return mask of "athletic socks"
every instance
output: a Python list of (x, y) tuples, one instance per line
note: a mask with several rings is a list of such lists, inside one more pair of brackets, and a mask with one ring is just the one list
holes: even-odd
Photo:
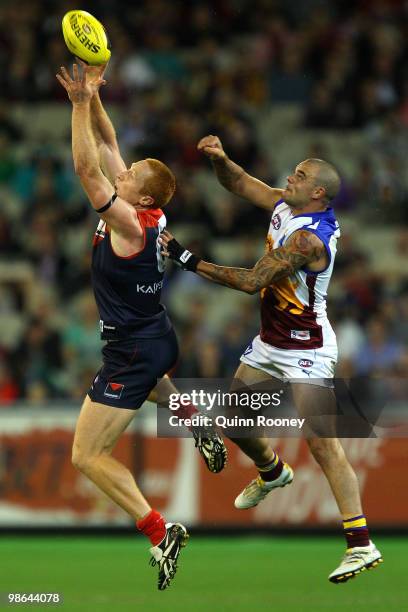
[[(195, 414), (199, 414), (199, 410), (191, 403), (187, 404), (189, 405), (183, 406), (185, 405), (180, 405), (176, 410), (172, 410), (172, 414), (177, 416), (180, 419), (191, 419)], [(190, 426), (186, 427), (191, 431), (192, 431), (192, 427)]]
[(360, 515), (353, 517), (349, 518), (343, 521), (343, 527), (348, 549), (356, 547), (360, 547), (369, 546), (370, 542), (368, 529), (366, 519), (364, 515)]
[(272, 460), (268, 463), (263, 465), (255, 464), (260, 476), (264, 482), (270, 482), (277, 479), (281, 475), (283, 468), (283, 463), (279, 457), (277, 453), (274, 452), (274, 456)]
[(172, 410), (172, 414), (176, 415), (179, 418), (184, 419), (188, 419), (195, 415), (195, 414), (199, 413), (199, 410), (192, 404), (190, 403), (186, 405), (180, 405), (176, 410)]
[(137, 528), (145, 535), (149, 538), (153, 546), (157, 545), (162, 541), (166, 534), (166, 530), (165, 523), (164, 519), (160, 513), (153, 509), (141, 519), (136, 522)]

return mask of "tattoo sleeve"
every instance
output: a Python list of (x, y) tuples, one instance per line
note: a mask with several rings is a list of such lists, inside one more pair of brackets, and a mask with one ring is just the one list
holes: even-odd
[(198, 264), (197, 273), (212, 281), (237, 290), (253, 294), (281, 279), (291, 275), (296, 270), (310, 263), (318, 261), (325, 256), (325, 248), (322, 242), (313, 234), (305, 230), (296, 231), (286, 245), (272, 251), (261, 258), (252, 269), (225, 267), (202, 261)]
[(226, 156), (224, 158), (217, 160), (212, 160), (213, 167), (219, 181), (224, 187), (230, 191), (234, 192), (235, 185), (238, 180), (242, 177), (245, 172), (239, 165), (232, 161)]

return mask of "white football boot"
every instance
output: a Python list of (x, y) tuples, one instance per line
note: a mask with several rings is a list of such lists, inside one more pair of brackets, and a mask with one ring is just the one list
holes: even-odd
[(294, 474), (292, 469), (288, 464), (284, 463), (281, 475), (275, 480), (268, 482), (263, 480), (261, 476), (251, 481), (237, 497), (234, 504), (237, 509), (247, 509), (258, 505), (273, 489), (286, 486), (293, 481)]
[(362, 547), (354, 547), (347, 550), (340, 564), (329, 576), (329, 580), (334, 583), (343, 583), (354, 577), (367, 569), (371, 569), (383, 562), (382, 556), (379, 550), (375, 547), (374, 543), (370, 541), (370, 545)]

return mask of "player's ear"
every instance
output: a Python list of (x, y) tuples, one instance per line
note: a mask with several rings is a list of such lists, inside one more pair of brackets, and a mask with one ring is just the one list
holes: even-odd
[(314, 189), (313, 196), (312, 194), (313, 199), (320, 199), (325, 197), (326, 195), (326, 190), (324, 187), (320, 186)]
[(141, 196), (139, 200), (139, 204), (147, 208), (152, 208), (154, 204), (154, 198), (150, 196), (146, 195), (145, 196)]

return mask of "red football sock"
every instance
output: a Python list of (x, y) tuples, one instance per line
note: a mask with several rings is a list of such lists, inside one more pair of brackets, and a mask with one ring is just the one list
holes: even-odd
[(164, 519), (160, 513), (153, 509), (141, 519), (136, 522), (137, 528), (145, 535), (149, 538), (153, 546), (155, 546), (161, 542), (165, 536), (166, 532), (165, 522)]
[[(191, 403), (185, 406), (183, 405), (178, 406), (180, 407), (175, 410), (172, 410), (172, 413), (178, 417), (180, 419), (188, 419), (192, 418), (195, 414), (199, 413), (198, 409), (192, 404)], [(191, 431), (191, 426), (187, 428)]]

